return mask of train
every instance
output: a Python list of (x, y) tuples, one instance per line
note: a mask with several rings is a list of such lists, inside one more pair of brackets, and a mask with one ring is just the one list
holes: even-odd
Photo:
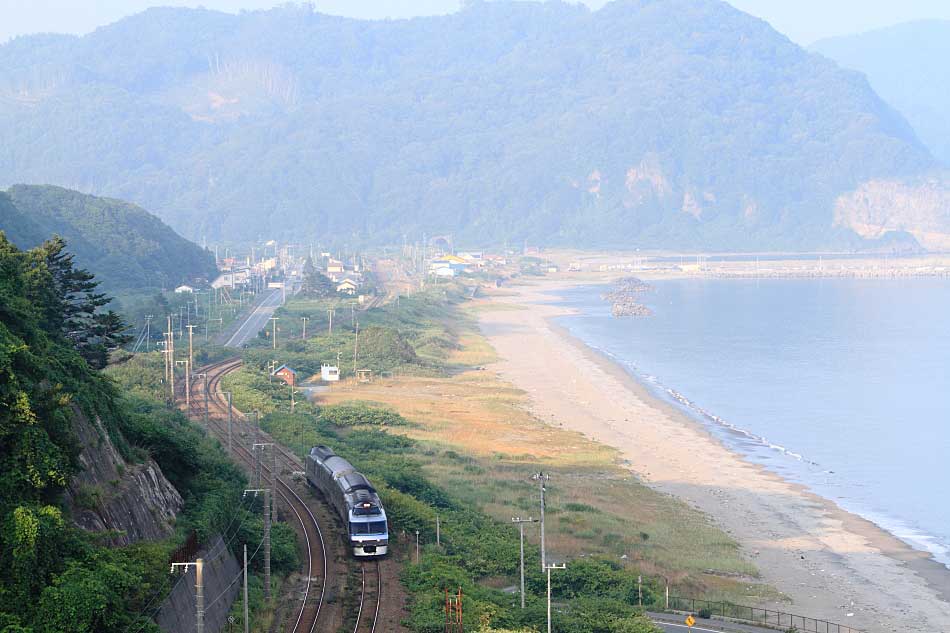
[(378, 495), (366, 477), (345, 459), (334, 453), (330, 447), (320, 445), (312, 447), (306, 459), (306, 475), (308, 482), (324, 496), (347, 527), (348, 542), (355, 557), (381, 557), (387, 554), (389, 537), (387, 515)]

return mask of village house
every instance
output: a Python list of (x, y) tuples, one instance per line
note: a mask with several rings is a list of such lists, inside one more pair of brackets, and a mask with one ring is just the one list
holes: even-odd
[(340, 378), (339, 367), (322, 363), (321, 368), (321, 379), (326, 382), (332, 382), (339, 381)]
[(345, 278), (337, 284), (336, 291), (341, 294), (354, 295), (358, 288), (358, 284), (353, 280), (349, 278)]
[(286, 365), (282, 365), (272, 372), (272, 376), (279, 378), (286, 384), (292, 387), (296, 386), (296, 371)]
[(175, 288), (174, 292), (178, 294), (190, 294), (194, 292), (194, 288), (190, 286), (184, 284)]

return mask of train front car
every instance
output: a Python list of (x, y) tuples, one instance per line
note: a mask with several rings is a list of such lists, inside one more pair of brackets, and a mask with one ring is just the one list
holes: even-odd
[(378, 496), (364, 476), (359, 473), (355, 473), (346, 479), (362, 481), (348, 481), (351, 486), (347, 488), (349, 538), (354, 556), (363, 557), (384, 556), (388, 551), (388, 525), (386, 515)]
[(388, 526), (385, 511), (375, 490), (365, 476), (358, 472), (348, 461), (337, 455), (327, 446), (317, 446), (312, 448), (306, 463), (307, 480), (328, 500), (347, 527), (347, 537), (354, 556), (359, 557), (374, 557), (387, 555), (388, 550)]

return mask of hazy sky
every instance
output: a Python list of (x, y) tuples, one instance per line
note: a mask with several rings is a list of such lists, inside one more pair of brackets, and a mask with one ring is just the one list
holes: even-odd
[[(765, 19), (792, 39), (806, 45), (823, 37), (861, 32), (910, 20), (925, 18), (950, 19), (950, 0), (731, 0), (732, 4), (747, 12)], [(0, 0), (0, 43), (16, 35), (46, 31), (72, 33), (85, 33), (151, 6), (161, 5), (198, 6), (235, 12), (244, 9), (266, 8), (279, 4), (275, 0)], [(365, 18), (400, 17), (452, 12), (459, 6), (459, 0), (316, 0), (312, 3), (322, 12)], [(585, 0), (592, 7), (602, 6), (606, 0)]]

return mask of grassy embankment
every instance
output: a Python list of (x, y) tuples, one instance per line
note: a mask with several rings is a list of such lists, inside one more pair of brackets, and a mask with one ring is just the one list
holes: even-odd
[[(411, 628), (420, 631), (437, 630), (441, 597), (431, 587), (463, 585), (473, 601), (469, 609), (475, 623), (488, 620), (502, 626), (539, 626), (540, 598), (531, 598), (527, 612), (512, 609), (513, 598), (496, 590), (517, 582), (517, 532), (509, 523), (511, 516), (537, 515), (537, 486), (529, 477), (541, 469), (551, 476), (547, 489), (547, 542), (551, 559), (571, 561), (567, 571), (555, 574), (555, 592), (562, 606), (558, 630), (625, 630), (620, 622), (636, 602), (636, 576), (645, 576), (644, 602), (658, 598), (666, 578), (680, 591), (714, 598), (754, 600), (771, 591), (754, 583), (755, 568), (740, 556), (736, 543), (683, 503), (643, 486), (619, 464), (617, 451), (546, 424), (527, 413), (525, 395), (482, 367), (495, 359), (494, 352), (474, 326), (473, 310), (496, 309), (489, 301), (465, 302), (463, 288), (443, 286), (361, 314), (358, 368), (372, 368), (376, 377), (370, 384), (352, 380), (355, 327), (335, 321), (333, 336), (323, 333), (304, 341), (289, 341), (277, 350), (247, 350), (247, 366), (226, 380), (239, 408), (263, 410), (265, 427), (281, 441), (302, 453), (315, 443), (328, 443), (364, 470), (378, 483), (397, 530), (422, 532), (425, 553), (421, 565), (407, 565), (404, 581), (413, 595)], [(299, 404), (295, 415), (289, 415), (289, 389), (268, 381), (265, 366), (275, 360), (297, 368), (302, 378), (318, 371), (321, 362), (335, 361), (338, 353), (346, 380), (320, 396), (319, 405)], [(536, 597), (543, 592), (535, 530), (530, 530), (529, 592)], [(312, 302), (291, 302), (281, 316), (307, 309), (319, 320)], [(433, 546), (435, 514), (443, 521), (443, 548)], [(604, 624), (590, 629), (594, 612)]]

